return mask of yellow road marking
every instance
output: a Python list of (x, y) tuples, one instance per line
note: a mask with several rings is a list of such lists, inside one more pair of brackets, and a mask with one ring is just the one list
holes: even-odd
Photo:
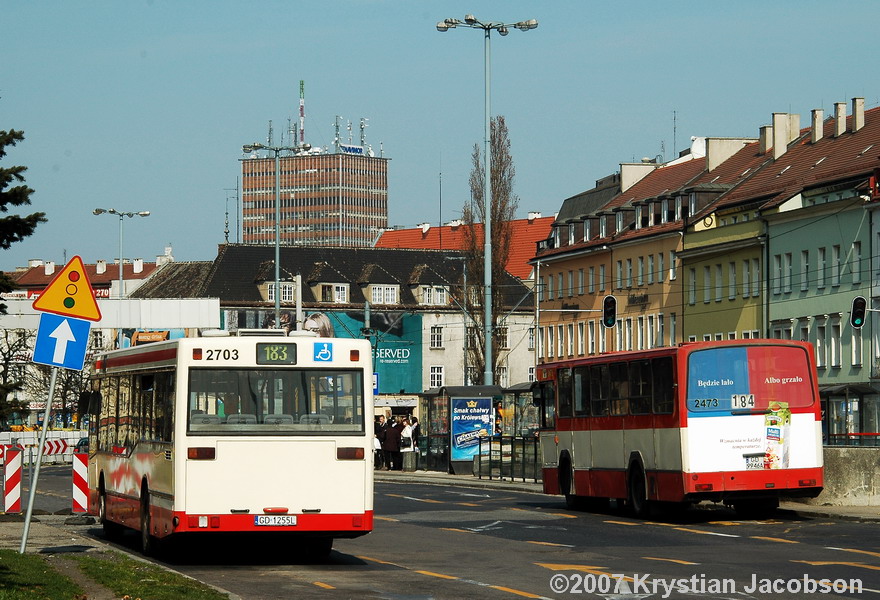
[(525, 597), (530, 598), (542, 598), (542, 596), (536, 595), (526, 592), (505, 587), (499, 586), (489, 585), (490, 588), (506, 592)]
[(556, 543), (541, 541), (527, 541), (527, 543), (539, 545), (551, 546), (556, 547), (575, 547), (572, 545)]
[(692, 562), (678, 559), (665, 558), (655, 557), (641, 557), (644, 559), (649, 560), (670, 562), (685, 565), (698, 565), (699, 563)]
[(579, 518), (575, 515), (571, 515), (563, 513), (546, 513), (549, 514), (565, 518), (570, 518), (574, 519)]
[[(546, 513), (542, 512), (539, 514), (547, 514), (560, 517), (567, 518), (577, 518), (577, 516), (563, 513)], [(510, 507), (509, 510), (525, 512), (539, 512), (533, 510), (516, 507)]]
[(431, 503), (446, 503), (443, 501), (435, 500), (431, 499), (417, 498), (403, 495), (399, 494), (386, 494), (386, 496), (406, 499), (420, 502)]
[(640, 523), (632, 522), (614, 521), (610, 520), (606, 520), (605, 523), (623, 525), (632, 526), (636, 526), (641, 525)]
[(742, 524), (738, 522), (726, 521), (712, 521), (707, 524), (717, 525), (728, 526), (737, 526)]
[(712, 535), (726, 537), (739, 537), (741, 536), (729, 534), (725, 534), (714, 532), (700, 530), (681, 527), (674, 527), (675, 531), (676, 530), (692, 533), (707, 535)]
[(374, 519), (377, 520), (394, 522), (398, 522), (400, 520), (392, 518), (388, 517), (376, 516), (374, 514)]
[(808, 564), (812, 566), (831, 566), (835, 565), (846, 566), (861, 568), (880, 571), (880, 566), (872, 565), (867, 565), (863, 563), (838, 561), (817, 561), (793, 560), (791, 562)]
[(459, 579), (458, 577), (427, 571), (417, 570), (413, 572), (425, 575), (449, 580), (455, 580)]
[(749, 536), (754, 539), (777, 542), (783, 543), (796, 544), (800, 542), (780, 538), (760, 536)]
[(855, 553), (859, 553), (866, 554), (871, 556), (880, 557), (880, 553), (876, 552), (869, 551), (857, 549), (841, 548), (833, 547), (829, 547), (829, 549)]
[(471, 534), (476, 533), (475, 531), (457, 528), (440, 528), (441, 530), (457, 532), (465, 533), (469, 533)]
[(456, 504), (461, 506), (474, 507), (479, 507), (480, 505), (475, 503), (463, 502), (457, 502)]
[(319, 582), (315, 581), (317, 582), (313, 582), (314, 585), (320, 587), (324, 589), (337, 589), (333, 586), (325, 583)]
[(389, 565), (401, 568), (406, 568), (396, 563), (382, 560), (365, 556), (355, 556), (359, 559), (376, 563), (381, 564)]

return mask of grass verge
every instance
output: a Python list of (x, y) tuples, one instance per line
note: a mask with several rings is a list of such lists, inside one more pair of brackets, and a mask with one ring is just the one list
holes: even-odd
[(35, 554), (21, 554), (17, 551), (9, 549), (0, 549), (0, 600), (70, 600), (83, 591), (78, 585), (68, 578), (59, 574), (54, 568), (47, 563), (45, 557)]
[(148, 600), (228, 600), (228, 596), (202, 583), (145, 562), (134, 560), (118, 552), (110, 552), (99, 554), (86, 554), (73, 557), (79, 565), (80, 569), (90, 578), (111, 590), (120, 597), (126, 596)]

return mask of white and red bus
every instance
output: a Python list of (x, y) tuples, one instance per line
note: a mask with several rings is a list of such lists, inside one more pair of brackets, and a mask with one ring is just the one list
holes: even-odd
[(351, 538), (369, 533), (373, 529), (372, 374), (370, 345), (366, 340), (271, 335), (266, 331), (237, 336), (215, 335), (153, 343), (103, 354), (96, 362), (90, 406), (89, 507), (110, 535), (127, 528), (140, 531), (144, 553), (155, 552), (161, 540), (183, 534), (202, 535), (225, 532), (299, 536), (295, 549), (321, 556), (330, 552), (334, 538)]
[(645, 516), (652, 505), (680, 506), (705, 500), (726, 503), (745, 515), (767, 514), (776, 508), (780, 497), (816, 497), (823, 488), (821, 415), (813, 348), (808, 343), (770, 339), (697, 342), (650, 350), (608, 354), (539, 365), (534, 394), (543, 411), (544, 428), (540, 433), (544, 493), (564, 495), (569, 506), (605, 499), (626, 500), (637, 515)]

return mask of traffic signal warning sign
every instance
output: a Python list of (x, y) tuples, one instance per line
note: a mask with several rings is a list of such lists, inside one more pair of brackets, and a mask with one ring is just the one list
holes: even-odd
[(79, 256), (74, 256), (41, 293), (32, 305), (35, 310), (76, 318), (94, 321), (100, 321), (102, 317), (82, 260)]

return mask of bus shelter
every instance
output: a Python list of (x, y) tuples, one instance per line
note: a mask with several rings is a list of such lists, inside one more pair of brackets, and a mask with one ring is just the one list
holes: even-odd
[(535, 433), (540, 425), (539, 409), (532, 403), (531, 384), (523, 383), (505, 389), (499, 386), (446, 386), (429, 390), (419, 395), (419, 411), (422, 416), (422, 436), (420, 464), (427, 470), (459, 474), (474, 474), (475, 458), (491, 451), (488, 441), (515, 438), (529, 439), (532, 444), (537, 443)]

